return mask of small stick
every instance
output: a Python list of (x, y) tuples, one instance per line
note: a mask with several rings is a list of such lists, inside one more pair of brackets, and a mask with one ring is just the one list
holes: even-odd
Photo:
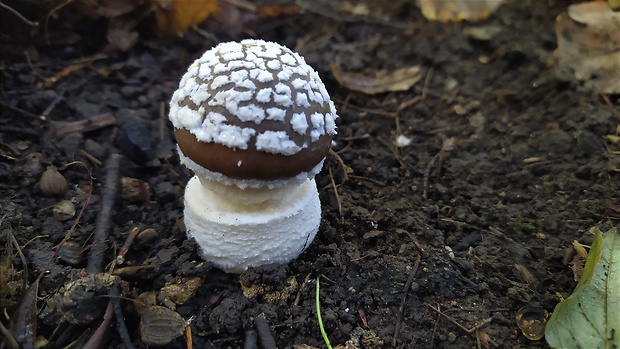
[(406, 298), (416, 273), (419, 267), (420, 260), (422, 256), (418, 255), (415, 261), (411, 272), (406, 282), (400, 306), (399, 306), (397, 323), (396, 324), (392, 342), (392, 347), (396, 347), (396, 343), (399, 332), (402, 325), (402, 319), (404, 314), (404, 310), (406, 302)]
[(59, 102), (63, 100), (65, 98), (61, 95), (57, 95), (52, 101), (49, 105), (41, 114), (39, 117), (45, 121), (51, 112)]
[[(358, 111), (363, 112), (370, 114), (385, 116), (387, 117), (394, 118), (397, 116), (397, 112), (391, 112), (382, 110), (374, 109), (370, 109), (356, 106), (351, 104), (347, 104), (347, 107)], [(334, 101), (339, 103), (340, 104), (344, 104), (344, 102), (336, 99), (333, 99)]]
[(83, 149), (80, 149), (79, 152), (81, 155), (85, 157), (93, 163), (94, 165), (99, 166), (103, 165), (103, 163), (98, 159), (94, 156)]
[(331, 167), (328, 167), (329, 175), (334, 192), (335, 197), (338, 205), (338, 209), (341, 220), (341, 224), (344, 224), (344, 216), (342, 210), (342, 203), (338, 192), (338, 188), (335, 183), (332, 172)]
[(148, 265), (140, 265), (132, 266), (117, 268), (112, 272), (111, 273), (118, 276), (122, 277), (132, 277), (136, 276), (138, 272), (151, 270), (155, 270), (157, 268), (155, 265), (151, 265), (147, 264)]
[(455, 145), (455, 142), (453, 138), (448, 138), (443, 140), (441, 149), (436, 153), (428, 164), (425, 170), (423, 180), (423, 192), (422, 196), (425, 200), (427, 197), (428, 183), (430, 175), (431, 170), (437, 160), (442, 158), (446, 152), (449, 152), (453, 150)]
[(353, 172), (353, 171), (350, 167), (346, 165), (340, 156), (331, 148), (330, 147), (329, 154), (335, 158), (339, 165), (342, 169), (343, 173), (343, 180), (341, 184), (347, 181), (348, 179), (348, 174)]
[(361, 309), (358, 309), (358, 313), (363, 324), (368, 330), (369, 328), (369, 326), (367, 320), (366, 315), (363, 309), (359, 308)]
[(426, 75), (425, 81), (422, 92), (421, 99), (423, 101), (425, 100), (428, 92), (428, 85), (430, 82), (434, 72), (434, 69), (431, 67), (428, 71)]
[(92, 247), (90, 251), (87, 267), (87, 272), (91, 274), (100, 273), (103, 269), (103, 259), (106, 248), (106, 243), (111, 217), (111, 213), (116, 197), (118, 190), (119, 175), (120, 169), (120, 161), (121, 155), (113, 152), (106, 163), (106, 179), (102, 189), (100, 210), (97, 218)]
[[(484, 320), (470, 329), (468, 329), (446, 314), (439, 309), (439, 306), (436, 308), (425, 302), (425, 305), (434, 310), (439, 315), (443, 317), (466, 333), (480, 340), (479, 333), (481, 332), (477, 331), (483, 326), (491, 322), (493, 318), (489, 318)], [(490, 339), (489, 338), (489, 342), (494, 346), (498, 346), (496, 342)]]
[(58, 124), (54, 134), (58, 139), (64, 136), (69, 133), (76, 132), (87, 132), (95, 130), (114, 124), (116, 122), (116, 118), (113, 114), (107, 113), (96, 115), (85, 119), (62, 124)]
[[(28, 267), (27, 260), (21, 248), (12, 231), (10, 229), (8, 232), (8, 236), (12, 242), (15, 247), (18, 254), (23, 264), (22, 277), (22, 289), (26, 291), (28, 279)], [(5, 214), (0, 221), (4, 220)]]
[(107, 340), (110, 326), (113, 316), (113, 310), (112, 303), (111, 299), (108, 303), (106, 310), (103, 316), (103, 320), (87, 342), (84, 344), (83, 349), (98, 349), (104, 347), (105, 343)]
[(41, 271), (37, 278), (38, 280), (42, 280), (51, 264), (56, 258), (59, 252), (62, 247), (71, 237), (77, 225), (79, 224), (87, 206), (89, 203), (92, 195), (93, 187), (93, 180), (92, 173), (89, 167), (82, 162), (78, 161), (75, 161), (66, 165), (69, 166), (75, 164), (79, 164), (83, 165), (86, 169), (88, 173), (90, 181), (86, 198), (83, 203), (82, 206), (73, 223), (65, 235), (63, 239), (56, 247), (54, 253), (46, 265)]
[(191, 316), (186, 322), (186, 345), (187, 349), (193, 349), (193, 338), (192, 331), (191, 322), (193, 322), (195, 318), (195, 316)]
[(119, 251), (116, 258), (115, 263), (116, 261), (116, 265), (121, 265), (123, 264), (125, 259), (124, 258), (135, 238), (140, 231), (139, 227), (134, 227), (131, 231), (127, 237), (123, 245)]
[(301, 296), (301, 294), (306, 285), (310, 279), (312, 273), (311, 272), (307, 274), (301, 286), (300, 287), (294, 302), (293, 305), (297, 306), (299, 304)]
[(261, 343), (261, 347), (264, 349), (276, 349), (277, 347), (269, 326), (263, 313), (260, 313), (255, 319), (254, 323)]
[(389, 149), (393, 156), (396, 161), (398, 161), (401, 166), (401, 167), (410, 169), (410, 170), (415, 172), (416, 170), (412, 165), (402, 160), (394, 146), (387, 141), (381, 138), (377, 138), (377, 140), (383, 144)]
[(121, 338), (126, 349), (132, 349), (134, 348), (127, 329), (120, 302), (120, 293), (118, 284), (117, 284), (110, 288), (110, 300), (113, 307), (114, 312), (117, 324), (117, 330)]
[(9, 348), (10, 349), (19, 349), (19, 345), (8, 329), (6, 328), (2, 322), (0, 322), (0, 331), (1, 337), (5, 339), (5, 342)]
[(349, 178), (355, 179), (372, 182), (373, 183), (382, 187), (385, 187), (386, 185), (386, 184), (382, 182), (368, 177), (355, 175), (349, 175)]
[(422, 198), (427, 199), (428, 185), (431, 169), (437, 160), (442, 154), (443, 156), (443, 149), (440, 149), (433, 157), (429, 163), (428, 163), (424, 172), (423, 181), (423, 191)]
[(38, 28), (39, 24), (38, 22), (34, 22), (27, 19), (20, 13), (11, 7), (1, 2), (0, 3), (0, 7), (2, 7), (12, 13), (22, 21), (26, 24), (30, 26), (34, 29)]

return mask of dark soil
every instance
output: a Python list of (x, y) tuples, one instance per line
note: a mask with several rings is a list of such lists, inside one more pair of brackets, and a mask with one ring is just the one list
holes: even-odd
[[(104, 214), (113, 153), (122, 154), (117, 175), (139, 179), (137, 195), (124, 186), (112, 206), (104, 245), (103, 265), (109, 265), (133, 227), (156, 229), (155, 239), (135, 241), (125, 256), (121, 278), (122, 308), (131, 340), (136, 348), (147, 347), (140, 339), (136, 306), (130, 301), (145, 292), (159, 292), (164, 285), (201, 277), (195, 294), (175, 310), (191, 323), (194, 348), (241, 348), (258, 315), (263, 312), (279, 349), (301, 344), (324, 347), (315, 312), (315, 279), (320, 275), (322, 319), (332, 344), (342, 344), (356, 336), (364, 348), (470, 348), (481, 346), (509, 348), (545, 348), (547, 343), (524, 338), (515, 322), (516, 311), (525, 306), (539, 306), (551, 312), (561, 296), (568, 297), (575, 285), (567, 251), (574, 240), (591, 243), (590, 226), (605, 228), (618, 223), (620, 188), (615, 159), (603, 137), (614, 132), (620, 122), (618, 98), (602, 96), (566, 74), (559, 74), (552, 58), (555, 43), (554, 20), (567, 4), (550, 5), (545, 1), (510, 1), (483, 23), (429, 23), (409, 1), (396, 1), (380, 15), (359, 17), (325, 9), (265, 20), (251, 27), (257, 37), (295, 47), (320, 74), (336, 104), (340, 118), (334, 150), (352, 172), (345, 178), (346, 168), (332, 155), (317, 178), (323, 209), (323, 222), (314, 243), (296, 260), (285, 266), (269, 266), (238, 275), (221, 272), (201, 260), (195, 244), (186, 238), (182, 225), (183, 189), (192, 174), (179, 163), (165, 108), (187, 66), (217, 42), (194, 31), (178, 39), (160, 39), (142, 28), (140, 40), (127, 52), (105, 49), (105, 36), (97, 22), (78, 30), (67, 25), (55, 28), (79, 33), (81, 40), (71, 44), (24, 43), (5, 53), (2, 63), (2, 112), (0, 120), (0, 197), (3, 256), (14, 257), (1, 263), (18, 271), (26, 267), (14, 250), (11, 256), (9, 232), (15, 235), (25, 254), (30, 285), (41, 271), (46, 272), (39, 286), (37, 335), (52, 340), (50, 347), (62, 347), (99, 324), (106, 302), (88, 314), (74, 313), (85, 323), (67, 325), (49, 302), (66, 284), (84, 275), (98, 217)], [(426, 76), (409, 91), (368, 96), (339, 85), (329, 70), (332, 63), (344, 70), (365, 73), (421, 65)], [(45, 197), (38, 183), (47, 165), (55, 165), (68, 181), (69, 189), (63, 196)], [(65, 123), (107, 114), (115, 118), (112, 125), (57, 135)], [(89, 201), (74, 229), (75, 218), (60, 222), (52, 217), (52, 206), (63, 199), (72, 200), (79, 212), (88, 197)], [(76, 255), (52, 259), (54, 249), (71, 229)], [(465, 29), (489, 25), (499, 29), (489, 40), (467, 37)], [(107, 347), (123, 348), (119, 332), (111, 326)], [(399, 134), (413, 141), (405, 147), (396, 147), (394, 141)], [(167, 347), (186, 348), (186, 337), (181, 335)], [(174, 305), (160, 293), (157, 304)], [(240, 38), (217, 34), (220, 41)], [(20, 299), (19, 289), (8, 298)], [(92, 192), (87, 167), (92, 169)]]

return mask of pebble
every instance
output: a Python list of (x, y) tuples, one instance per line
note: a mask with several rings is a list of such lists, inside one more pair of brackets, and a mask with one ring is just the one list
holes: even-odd
[(83, 134), (78, 132), (72, 132), (63, 137), (58, 143), (58, 146), (62, 151), (66, 158), (72, 159), (76, 158), (79, 153), (79, 150), (83, 142), (84, 138)]
[(157, 202), (162, 203), (160, 204), (171, 202), (177, 198), (181, 196), (180, 189), (168, 182), (159, 182), (155, 187), (154, 192), (155, 190), (155, 195)]
[(117, 141), (119, 147), (126, 156), (133, 161), (141, 164), (150, 161), (155, 157), (156, 149), (155, 140), (154, 140), (150, 129), (146, 124), (141, 122), (129, 121), (121, 128)]
[(100, 160), (102, 160), (106, 158), (107, 149), (104, 147), (99, 143), (93, 140), (89, 139), (88, 138), (85, 142), (84, 147), (85, 151), (89, 153), (91, 155)]
[(589, 131), (582, 130), (577, 132), (576, 136), (578, 148), (585, 153), (592, 154), (601, 154), (605, 150), (605, 146), (602, 140), (602, 138)]

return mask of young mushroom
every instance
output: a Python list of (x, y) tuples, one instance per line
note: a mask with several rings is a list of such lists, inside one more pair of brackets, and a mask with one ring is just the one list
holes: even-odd
[(313, 240), (319, 228), (321, 217), (320, 203), (314, 177), (320, 171), (336, 130), (336, 109), (319, 77), (300, 55), (278, 44), (259, 40), (221, 43), (205, 53), (188, 68), (171, 100), (169, 117), (173, 125), (181, 162), (196, 174), (186, 186), (184, 220), (188, 235), (194, 238), (200, 247), (203, 257), (226, 271), (237, 272), (265, 264), (288, 262), (297, 257)]

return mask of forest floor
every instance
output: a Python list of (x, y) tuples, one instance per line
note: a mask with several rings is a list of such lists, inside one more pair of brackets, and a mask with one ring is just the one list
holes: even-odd
[[(101, 20), (63, 28), (66, 41), (31, 43), (4, 53), (1, 70), (0, 165), (0, 227), (4, 269), (18, 273), (27, 265), (29, 286), (43, 272), (38, 289), (37, 316), (28, 320), (38, 328), (36, 334), (53, 342), (48, 347), (61, 347), (99, 326), (109, 293), (117, 284), (129, 337), (136, 348), (146, 348), (139, 333), (140, 307), (132, 300), (145, 293), (189, 320), (194, 348), (242, 348), (259, 314), (265, 319), (279, 349), (300, 346), (324, 347), (315, 311), (315, 282), (320, 277), (320, 303), (326, 332), (334, 346), (356, 338), (361, 348), (547, 348), (545, 340), (531, 341), (522, 334), (514, 320), (518, 310), (528, 305), (552, 312), (560, 297), (568, 297), (576, 284), (570, 265), (572, 241), (590, 244), (593, 225), (605, 230), (620, 220), (618, 158), (603, 137), (615, 133), (620, 120), (618, 99), (605, 97), (557, 69), (552, 56), (556, 46), (555, 19), (567, 4), (550, 5), (545, 1), (507, 1), (486, 22), (443, 23), (427, 21), (411, 1), (395, 0), (374, 15), (348, 15), (326, 9), (272, 18), (252, 25), (253, 36), (281, 43), (299, 52), (319, 72), (338, 110), (338, 130), (333, 149), (317, 179), (322, 206), (322, 223), (314, 243), (296, 260), (287, 265), (260, 267), (240, 275), (223, 273), (202, 260), (194, 242), (187, 239), (182, 223), (184, 186), (192, 175), (178, 160), (166, 106), (187, 66), (219, 41), (245, 38), (191, 31), (181, 38), (165, 39), (141, 31), (139, 40), (125, 52), (107, 48)], [(101, 271), (109, 265), (133, 228), (154, 230), (134, 241), (115, 273), (123, 280), (94, 291), (100, 301), (62, 313), (57, 301), (75, 279), (86, 280), (98, 224), (106, 233)], [(333, 69), (364, 74), (419, 66), (423, 76), (410, 90), (369, 95), (349, 90), (334, 78)], [(55, 165), (68, 182), (68, 190), (60, 196), (44, 196), (39, 182), (48, 165)], [(80, 216), (64, 220), (54, 219), (52, 207), (62, 200), (71, 200)], [(175, 285), (194, 283), (186, 301), (172, 301)], [(123, 348), (121, 334), (112, 325), (106, 347)], [(70, 242), (57, 259), (53, 250), (71, 231)], [(187, 338), (182, 334), (165, 347), (187, 348)], [(10, 231), (25, 253), (23, 261), (11, 246)], [(5, 299), (19, 300), (24, 291), (17, 286)], [(127, 177), (139, 180), (121, 185), (114, 177)], [(109, 191), (121, 190), (115, 201)], [(9, 315), (16, 308), (5, 304)]]

